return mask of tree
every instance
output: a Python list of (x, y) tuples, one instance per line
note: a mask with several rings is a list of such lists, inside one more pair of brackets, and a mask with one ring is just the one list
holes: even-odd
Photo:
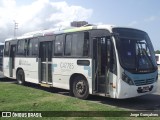
[(160, 54), (160, 50), (156, 50), (155, 53), (156, 54)]

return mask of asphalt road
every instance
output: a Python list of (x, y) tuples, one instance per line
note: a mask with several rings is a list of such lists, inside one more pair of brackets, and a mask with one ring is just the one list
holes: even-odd
[[(98, 96), (93, 96), (92, 94), (88, 100), (92, 102), (97, 102), (101, 104), (114, 106), (117, 107), (133, 110), (160, 110), (160, 75), (159, 77), (158, 84), (159, 86), (156, 93), (138, 97), (134, 98), (124, 99), (115, 99), (109, 98)], [(68, 96), (69, 96), (69, 92), (65, 90), (56, 88), (50, 89), (38, 86), (38, 85), (27, 83), (26, 86), (31, 87), (36, 89), (40, 89), (45, 90), (49, 92), (60, 94), (62, 94)], [(6, 82), (10, 84), (15, 83), (17, 82), (15, 80), (11, 80), (11, 79), (6, 78), (4, 79), (0, 79), (0, 82)]]

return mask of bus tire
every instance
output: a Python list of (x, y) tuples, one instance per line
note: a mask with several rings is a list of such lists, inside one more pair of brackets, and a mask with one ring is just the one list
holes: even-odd
[(74, 96), (80, 99), (87, 99), (89, 95), (89, 87), (87, 81), (87, 80), (82, 77), (76, 77), (73, 82), (73, 92)]
[(26, 84), (25, 83), (25, 77), (24, 72), (21, 68), (19, 71), (18, 69), (17, 76), (17, 84), (22, 85)]

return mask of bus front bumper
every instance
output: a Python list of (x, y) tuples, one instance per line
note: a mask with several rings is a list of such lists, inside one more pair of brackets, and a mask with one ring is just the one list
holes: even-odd
[(149, 94), (156, 92), (158, 84), (157, 86), (157, 82), (154, 82), (156, 83), (140, 86), (128, 85), (128, 84), (124, 87), (119, 90), (119, 94), (117, 96), (118, 99), (122, 99), (136, 97), (144, 95)]

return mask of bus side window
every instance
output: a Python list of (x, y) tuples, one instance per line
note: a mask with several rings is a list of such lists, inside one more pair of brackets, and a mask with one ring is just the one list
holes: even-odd
[(54, 51), (54, 55), (57, 56), (62, 56), (63, 54), (63, 35), (57, 35), (55, 41), (55, 45), (54, 49), (55, 47)]
[(36, 38), (32, 38), (34, 39), (30, 39), (28, 43), (28, 50), (27, 55), (30, 56), (37, 56), (38, 54), (38, 39)]
[(75, 32), (77, 33), (73, 33), (66, 35), (65, 42), (65, 50), (64, 55), (66, 56), (77, 57), (81, 57), (86, 56), (84, 57), (88, 56), (89, 46), (89, 33), (87, 32)]
[(27, 50), (27, 40), (19, 40), (17, 44), (17, 55), (24, 56), (26, 56)]
[(83, 56), (88, 56), (89, 54), (89, 32), (84, 32), (84, 39), (83, 52)]
[(4, 56), (7, 56), (5, 57), (9, 56), (9, 49), (10, 43), (9, 42), (5, 42), (5, 43)]
[(84, 32), (80, 32), (78, 33), (74, 33), (66, 35), (65, 42), (65, 50), (64, 54), (65, 56), (78, 57), (84, 57), (88, 56), (89, 52), (89, 32), (86, 32), (82, 33)]
[(83, 41), (84, 37), (83, 38), (82, 33), (73, 33), (72, 36), (72, 56), (75, 57), (81, 57), (83, 53), (82, 54), (83, 44), (84, 39)]
[(72, 35), (66, 35), (65, 44), (65, 56), (70, 56), (72, 52), (72, 48), (71, 50), (72, 46)]

